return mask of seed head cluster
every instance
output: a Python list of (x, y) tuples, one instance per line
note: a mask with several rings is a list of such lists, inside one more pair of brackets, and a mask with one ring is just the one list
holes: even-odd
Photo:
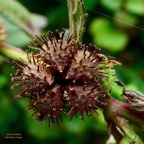
[(21, 91), (15, 96), (21, 98), (25, 97), (30, 99), (29, 104), (26, 109), (27, 110), (33, 109), (34, 111), (33, 117), (38, 120), (44, 123), (47, 118), (49, 119), (49, 126), (54, 123), (59, 123), (59, 120), (62, 120), (62, 113), (66, 114), (72, 119), (74, 115), (79, 115), (83, 121), (85, 112), (90, 117), (92, 117), (92, 113), (98, 109), (105, 104), (102, 100), (107, 97), (108, 93), (102, 89), (103, 81), (107, 76), (107, 73), (103, 72), (110, 67), (106, 66), (107, 58), (103, 55), (98, 53), (100, 50), (91, 44), (87, 45), (80, 43), (73, 43), (74, 35), (68, 35), (66, 39), (65, 31), (64, 28), (60, 34), (57, 29), (54, 33), (50, 32), (39, 37), (37, 35), (35, 39), (31, 44), (30, 47), (37, 50), (36, 54), (27, 52), (27, 56), (28, 62), (24, 62), (23, 60), (14, 60), (13, 62), (16, 66), (16, 73), (12, 77), (12, 81), (16, 81), (12, 87), (12, 88), (21, 87)]

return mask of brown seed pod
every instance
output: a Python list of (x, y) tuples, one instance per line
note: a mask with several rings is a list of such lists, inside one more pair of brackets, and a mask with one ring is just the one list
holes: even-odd
[(69, 98), (68, 102), (71, 107), (69, 114), (71, 118), (79, 112), (80, 117), (83, 121), (84, 119), (84, 112), (86, 112), (88, 116), (92, 117), (92, 111), (96, 112), (97, 114), (96, 110), (99, 109), (99, 105), (104, 105), (106, 104), (99, 99), (101, 99), (106, 97), (107, 93), (104, 91), (99, 92), (100, 88), (100, 85), (95, 83), (94, 84), (88, 85), (80, 85), (72, 84), (74, 85), (69, 85), (67, 90)]
[(63, 111), (63, 104), (64, 106), (63, 99), (63, 89), (60, 85), (56, 85), (54, 86), (50, 89), (43, 93), (42, 95), (44, 95), (43, 98), (39, 99), (38, 100), (33, 102), (28, 105), (27, 110), (34, 109), (35, 111), (33, 115), (35, 119), (37, 119), (43, 123), (44, 123), (47, 117), (49, 117), (49, 126), (51, 126), (51, 124), (55, 123), (59, 124), (58, 119), (62, 120), (62, 117), (60, 113)]
[[(68, 71), (66, 78), (68, 79), (72, 79), (75, 81), (73, 82), (78, 81), (86, 83), (89, 81), (93, 81), (96, 76), (98, 80), (99, 79), (103, 78), (106, 76), (100, 71), (107, 68), (110, 68), (105, 66), (100, 66), (100, 64), (104, 63), (106, 57), (103, 55), (101, 55), (98, 53), (99, 49), (97, 49), (94, 45), (93, 48), (91, 45), (89, 46), (82, 45), (80, 49), (78, 50), (76, 55), (75, 55), (71, 65)], [(93, 50), (89, 51), (89, 47), (92, 47), (92, 49)]]
[(64, 28), (60, 37), (60, 35), (57, 29), (54, 35), (52, 32), (48, 32), (48, 35), (44, 35), (40, 37), (37, 36), (37, 38), (34, 43), (32, 43), (30, 47), (34, 47), (39, 49), (41, 53), (35, 56), (39, 58), (39, 59), (50, 65), (53, 69), (61, 73), (62, 73), (64, 69), (68, 66), (77, 50), (76, 45), (72, 41), (74, 37), (73, 35), (69, 35), (65, 41), (64, 38), (65, 31)]
[(28, 54), (28, 58), (29, 62), (27, 63), (21, 60), (14, 60), (13, 63), (17, 65), (20, 68), (12, 78), (12, 81), (17, 81), (12, 87), (12, 89), (18, 87), (18, 86), (22, 86), (23, 88), (17, 95), (17, 97), (21, 97), (26, 93), (34, 95), (39, 99), (40, 95), (47, 87), (48, 86), (52, 84), (54, 80), (54, 76), (53, 78), (51, 71), (46, 66), (41, 63), (38, 62), (36, 58), (35, 58), (33, 54), (29, 55)]

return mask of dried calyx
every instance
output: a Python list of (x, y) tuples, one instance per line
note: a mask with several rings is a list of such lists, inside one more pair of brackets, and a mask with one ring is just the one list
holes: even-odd
[(67, 114), (71, 118), (75, 115), (79, 114), (82, 120), (84, 119), (84, 112), (86, 112), (88, 116), (92, 117), (92, 111), (97, 112), (95, 111), (106, 104), (102, 101), (109, 95), (107, 91), (103, 89), (104, 81), (108, 76), (105, 70), (108, 71), (109, 67), (107, 58), (103, 55), (99, 54), (99, 50), (95, 46), (89, 45), (87, 46), (83, 44), (79, 43), (74, 43), (73, 41), (74, 35), (69, 35), (64, 40), (65, 30), (63, 29), (60, 35), (57, 29), (55, 33), (49, 32), (46, 34), (39, 37), (37, 35), (35, 40), (31, 43), (30, 47), (40, 50), (37, 54), (27, 53), (28, 63), (21, 60), (14, 60), (13, 63), (18, 67), (16, 73), (12, 76), (12, 81), (16, 81), (12, 88), (20, 86), (23, 88), (17, 95), (17, 97), (26, 97), (30, 99), (30, 102), (26, 109), (28, 110), (32, 109), (36, 111), (33, 115), (35, 119), (39, 119), (43, 124), (47, 117), (49, 117), (49, 126), (53, 123), (58, 123), (62, 118), (61, 113)]

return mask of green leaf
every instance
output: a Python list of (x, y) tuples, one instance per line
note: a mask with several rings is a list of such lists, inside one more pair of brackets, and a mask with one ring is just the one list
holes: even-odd
[(91, 23), (90, 28), (90, 32), (93, 36), (93, 40), (94, 44), (98, 45), (97, 46), (113, 52), (118, 52), (124, 49), (127, 44), (128, 40), (128, 35), (124, 32), (120, 30), (119, 30), (115, 27), (111, 21), (103, 18), (98, 18), (100, 19), (96, 19)]
[[(4, 26), (5, 26), (6, 31), (7, 35), (7, 38), (6, 42), (11, 45), (18, 47), (28, 46), (26, 45), (28, 45), (30, 40), (31, 40), (29, 36), (24, 33), (24, 31), (23, 31), (18, 27), (9, 21), (5, 18), (1, 16), (0, 17), (0, 21), (2, 21)], [(35, 14), (32, 14), (30, 15), (31, 21), (35, 30), (35, 33), (38, 35), (40, 35), (41, 31), (41, 29), (47, 25), (47, 19), (43, 16)]]
[(3, 42), (5, 42), (6, 38), (6, 33), (4, 25), (0, 22), (0, 43)]
[(108, 9), (114, 11), (118, 10), (119, 9), (120, 9), (121, 4), (121, 0), (100, 0), (102, 5)]
[(31, 13), (30, 18), (33, 26), (35, 30), (35, 33), (38, 35), (42, 34), (41, 33), (41, 29), (47, 26), (48, 22), (47, 18), (44, 16), (37, 14)]
[(18, 27), (9, 21), (5, 18), (4, 17), (0, 17), (0, 21), (2, 21), (5, 27), (7, 33), (7, 37), (6, 42), (7, 43), (9, 44), (17, 47), (21, 47), (29, 44), (30, 38), (31, 37), (29, 37)]
[(18, 26), (25, 31), (28, 35), (32, 37), (33, 34), (32, 33), (33, 27), (30, 20), (30, 15), (27, 9), (21, 5), (18, 1), (14, 0), (0, 0), (0, 13), (10, 21)]
[(127, 2), (125, 4), (125, 8), (126, 8), (128, 12), (130, 12), (134, 14), (140, 15), (144, 15), (144, 1), (143, 0), (139, 0), (133, 1), (135, 0), (131, 1), (133, 0), (127, 0)]
[(28, 45), (30, 40), (28, 36), (22, 31), (18, 28), (16, 28), (10, 32), (7, 38), (7, 43), (9, 43), (9, 44), (14, 46), (19, 47), (27, 46)]

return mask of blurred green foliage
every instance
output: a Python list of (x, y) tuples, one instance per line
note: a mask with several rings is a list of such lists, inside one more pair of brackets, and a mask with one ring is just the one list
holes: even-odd
[[(112, 56), (124, 65), (115, 67), (118, 78), (125, 83), (127, 87), (144, 92), (144, 36), (144, 0), (84, 0), (87, 12), (89, 16), (87, 20), (86, 31), (83, 40), (85, 44), (91, 42), (101, 48), (104, 54)], [(100, 116), (95, 116), (92, 120), (85, 115), (85, 122), (82, 122), (78, 117), (69, 122), (68, 118), (64, 118), (63, 122), (58, 126), (53, 126), (49, 129), (46, 122), (44, 126), (37, 121), (30, 118), (32, 111), (26, 113), (25, 108), (28, 102), (27, 100), (19, 100), (13, 98), (19, 89), (11, 91), (10, 86), (11, 88), (12, 83), (10, 79), (10, 73), (13, 73), (12, 66), (8, 59), (3, 54), (0, 57), (0, 143), (8, 143), (8, 140), (11, 144), (22, 143), (33, 143), (37, 144), (50, 143), (84, 144), (90, 143), (103, 144), (105, 143), (108, 136), (108, 132), (107, 127), (101, 112), (99, 112)], [(32, 38), (25, 33), (29, 28), (35, 34), (39, 34), (51, 30), (66, 28), (68, 29), (68, 17), (66, 0), (52, 0), (54, 1), (40, 0), (35, 1), (29, 0), (18, 0), (25, 8), (23, 12), (30, 10), (28, 18), (26, 20), (26, 26), (24, 22), (25, 19), (20, 16), (22, 10), (17, 9), (12, 17), (8, 11), (0, 7), (0, 22), (3, 23), (6, 30), (7, 36), (6, 42), (10, 45), (20, 47), (23, 49), (27, 49), (29, 42)], [(22, 133), (22, 139), (13, 139), (11, 140), (5, 139), (6, 133)], [(122, 88), (118, 85), (112, 93), (112, 96), (118, 99), (122, 99), (121, 96)], [(5, 14), (9, 16), (9, 18), (14, 18), (20, 15), (19, 22), (12, 23)], [(32, 24), (33, 28), (32, 30), (31, 27), (28, 23)], [(12, 3), (14, 2), (11, 0), (6, 0)], [(20, 27), (16, 26), (21, 23)], [(18, 15), (15, 13), (18, 12)], [(1, 4), (2, 0), (0, 0)]]

